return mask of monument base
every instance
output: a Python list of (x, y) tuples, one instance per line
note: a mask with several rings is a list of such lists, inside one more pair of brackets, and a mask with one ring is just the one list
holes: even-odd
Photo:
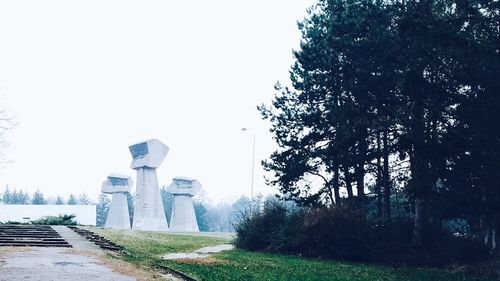
[(175, 195), (172, 210), (170, 225), (170, 230), (180, 232), (199, 232), (199, 229), (195, 213), (192, 196), (188, 195)]
[(114, 193), (112, 196), (112, 201), (108, 213), (105, 225), (106, 228), (119, 229), (131, 229), (127, 197), (126, 193)]
[(135, 198), (135, 203), (133, 225), (133, 230), (158, 231), (167, 231), (169, 230), (162, 201), (157, 178), (156, 169), (144, 167), (137, 170), (137, 186)]

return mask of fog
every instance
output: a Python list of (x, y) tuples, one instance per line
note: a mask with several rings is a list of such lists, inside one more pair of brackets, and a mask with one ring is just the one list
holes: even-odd
[(2, 1), (0, 8), (0, 102), (15, 119), (18, 124), (8, 136), (10, 147), (6, 150), (8, 162), (0, 172), (0, 190), (6, 185), (32, 193), (38, 188), (47, 196), (87, 193), (93, 200), (97, 199), (101, 184), (110, 171), (135, 177), (135, 171), (130, 169), (131, 157), (127, 146), (143, 140), (157, 137), (171, 149), (158, 173), (160, 185), (169, 184), (173, 176), (186, 176), (198, 179), (204, 187), (206, 196), (213, 201), (230, 200), (250, 192), (252, 145), (252, 131), (242, 132), (241, 127), (253, 128), (256, 136), (255, 192), (268, 193), (272, 190), (265, 186), (260, 161), (268, 157), (275, 147), (266, 123), (260, 119), (256, 106), (271, 99), (275, 81), (288, 81), (288, 71), (292, 62), (292, 48), (298, 48), (300, 35), (295, 23), (306, 15), (306, 9), (314, 2), (305, 0), (243, 1), (217, 0), (213, 1)]

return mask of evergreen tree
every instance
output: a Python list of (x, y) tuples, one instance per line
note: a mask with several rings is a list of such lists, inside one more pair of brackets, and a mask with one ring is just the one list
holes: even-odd
[(8, 184), (5, 188), (4, 192), (2, 194), (2, 200), (3, 204), (12, 204), (12, 194), (10, 190)]
[(168, 223), (170, 223), (171, 215), (173, 204), (174, 196), (170, 193), (167, 191), (167, 187), (165, 186), (163, 186), (160, 190), (165, 215), (167, 219)]
[(67, 201), (68, 206), (69, 205), (75, 205), (77, 204), (77, 200), (75, 195), (71, 194), (70, 195)]
[(64, 199), (60, 196), (58, 195), (56, 198), (55, 204), (58, 205), (63, 205), (65, 204)]
[(14, 189), (10, 197), (10, 204), (22, 205), (27, 204), (31, 201), (30, 200), (28, 193), (21, 190)]
[(46, 205), (47, 203), (47, 202), (44, 197), (42, 192), (39, 191), (41, 190), (38, 190), (33, 194), (31, 202), (34, 205)]
[(130, 219), (130, 224), (133, 225), (134, 207), (134, 198), (130, 192), (127, 192), (127, 200), (129, 213)]
[(298, 25), (302, 33), (300, 49), (294, 52), (295, 61), (291, 71), (291, 87), (276, 86), (277, 93), (271, 105), (258, 107), (263, 117), (271, 122), (271, 130), (279, 147), (263, 165), (266, 170), (275, 173), (269, 183), (278, 187), (283, 197), (308, 205), (329, 205), (353, 201), (361, 209), (367, 208), (365, 178), (375, 178), (374, 196), (377, 218), (392, 221), (391, 201), (402, 203), (400, 199), (393, 200), (393, 191), (404, 192), (405, 203), (414, 210), (405, 214), (414, 218), (413, 244), (421, 247), (429, 222), (438, 226), (444, 218), (465, 217), (478, 228), (489, 245), (494, 246), (499, 222), (499, 180), (495, 176), (500, 170), (497, 152), (500, 145), (500, 128), (489, 121), (499, 119), (499, 81), (496, 77), (500, 68), (500, 18), (497, 4), (481, 1), (371, 1), (321, 0), (309, 12), (308, 17)]
[(96, 225), (99, 226), (104, 226), (107, 218), (107, 216), (109, 209), (110, 201), (108, 197), (105, 193), (101, 193), (99, 196), (98, 201), (96, 208)]
[(77, 199), (78, 204), (83, 205), (87, 205), (91, 204), (91, 201), (86, 193), (83, 193), (79, 195), (78, 200)]
[(194, 208), (198, 226), (200, 231), (209, 231), (209, 224), (207, 215), (208, 213), (207, 209), (202, 201), (194, 201)]

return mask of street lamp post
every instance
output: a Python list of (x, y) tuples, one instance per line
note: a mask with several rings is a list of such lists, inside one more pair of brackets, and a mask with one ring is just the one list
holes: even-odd
[(250, 217), (252, 217), (253, 213), (253, 200), (254, 184), (254, 180), (255, 160), (255, 155), (256, 137), (255, 130), (248, 128), (242, 128), (242, 131), (250, 131), (250, 129), (253, 133), (252, 155), (252, 166), (251, 183), (250, 202)]

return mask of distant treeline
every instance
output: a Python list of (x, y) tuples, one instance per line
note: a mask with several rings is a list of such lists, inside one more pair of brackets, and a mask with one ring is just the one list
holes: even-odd
[(15, 188), (11, 190), (8, 186), (0, 193), (0, 203), (5, 204), (10, 204), (23, 205), (27, 204), (42, 205), (52, 204), (59, 205), (86, 205), (93, 204), (87, 194), (83, 193), (79, 195), (70, 194), (70, 196), (66, 199), (59, 195), (54, 198), (46, 198), (40, 190), (35, 191), (32, 195), (25, 191), (15, 189)]
[[(46, 198), (42, 192), (38, 190), (31, 194), (25, 191), (16, 189), (12, 189), (7, 186), (0, 193), (0, 204), (8, 204), (25, 205), (29, 204), (40, 205), (45, 205), (49, 204), (58, 205), (83, 205), (96, 204), (96, 224), (102, 227), (105, 223), (110, 203), (111, 196), (101, 193), (96, 203), (92, 200), (84, 193), (77, 195), (71, 194), (67, 199), (59, 195), (55, 197)], [(194, 204), (195, 211), (200, 231), (233, 232), (234, 226), (243, 216), (247, 214), (250, 204), (250, 198), (243, 196), (233, 203), (220, 203), (216, 205), (211, 205), (202, 198), (196, 198)], [(173, 202), (173, 196), (163, 187), (161, 191), (165, 214), (168, 221), (170, 220), (171, 211)], [(262, 208), (264, 200), (263, 196), (259, 195), (254, 198), (253, 204), (255, 208)], [(128, 198), (130, 219), (133, 223), (133, 196), (128, 192)]]

